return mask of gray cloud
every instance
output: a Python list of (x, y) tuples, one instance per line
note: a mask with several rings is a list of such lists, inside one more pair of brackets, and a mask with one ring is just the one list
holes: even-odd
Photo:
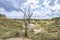
[[(0, 9), (2, 7), (3, 8), (7, 11), (14, 11), (12, 10), (16, 11), (20, 11), (18, 10), (20, 9), (16, 8), (17, 5), (16, 1), (19, 3), (22, 3), (26, 1), (26, 0), (0, 0)], [(15, 5), (16, 5), (16, 6), (15, 6)]]

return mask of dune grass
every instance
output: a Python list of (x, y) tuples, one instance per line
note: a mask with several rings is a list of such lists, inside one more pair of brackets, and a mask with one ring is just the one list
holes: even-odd
[[(60, 20), (59, 22), (60, 18), (52, 18), (54, 19), (44, 20), (45, 19), (41, 20), (31, 20), (31, 24), (34, 24), (33, 28), (34, 26), (34, 28), (29, 29), (28, 32), (28, 38), (32, 39), (33, 40), (56, 40), (54, 39), (59, 40), (60, 40)], [(19, 33), (20, 36), (18, 37), (26, 37), (24, 35), (25, 31), (25, 27), (22, 25), (24, 25), (24, 21), (19, 19), (20, 20), (16, 19), (9, 19), (5, 17), (0, 17), (0, 38), (5, 39), (3, 38), (7, 38), (16, 37), (16, 33)], [(39, 32), (39, 30), (37, 29), (42, 28), (45, 30), (36, 34), (34, 33), (34, 29), (38, 30)]]

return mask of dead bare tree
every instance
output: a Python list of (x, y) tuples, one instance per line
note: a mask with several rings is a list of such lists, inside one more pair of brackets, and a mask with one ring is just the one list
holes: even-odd
[(28, 37), (28, 24), (30, 24), (30, 20), (33, 14), (33, 10), (30, 9), (30, 7), (29, 5), (26, 9), (25, 7), (25, 12), (22, 14), (24, 14), (24, 18), (25, 26), (25, 36)]
[(23, 7), (18, 6), (18, 7), (20, 10), (24, 15), (23, 17), (25, 25), (25, 36), (28, 37), (28, 25), (30, 22), (30, 20), (33, 14), (34, 9), (31, 9), (30, 5), (26, 5), (28, 6), (21, 6)]

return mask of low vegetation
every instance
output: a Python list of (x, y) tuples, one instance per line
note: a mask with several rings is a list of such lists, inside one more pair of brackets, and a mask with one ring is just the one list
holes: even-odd
[[(44, 19), (38, 20), (34, 19), (36, 20), (32, 19), (32, 20), (28, 28), (29, 28), (28, 31), (28, 38), (34, 40), (60, 40), (60, 17), (55, 17), (57, 18), (49, 19)], [(24, 20), (22, 19), (11, 19), (7, 18), (3, 15), (0, 15), (0, 39), (5, 39), (9, 38), (18, 37), (25, 38), (24, 33), (25, 33)]]

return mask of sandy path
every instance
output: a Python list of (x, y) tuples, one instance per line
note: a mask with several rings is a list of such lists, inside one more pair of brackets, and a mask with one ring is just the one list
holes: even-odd
[(5, 40), (31, 40), (33, 39), (21, 38), (10, 38), (8, 39)]

